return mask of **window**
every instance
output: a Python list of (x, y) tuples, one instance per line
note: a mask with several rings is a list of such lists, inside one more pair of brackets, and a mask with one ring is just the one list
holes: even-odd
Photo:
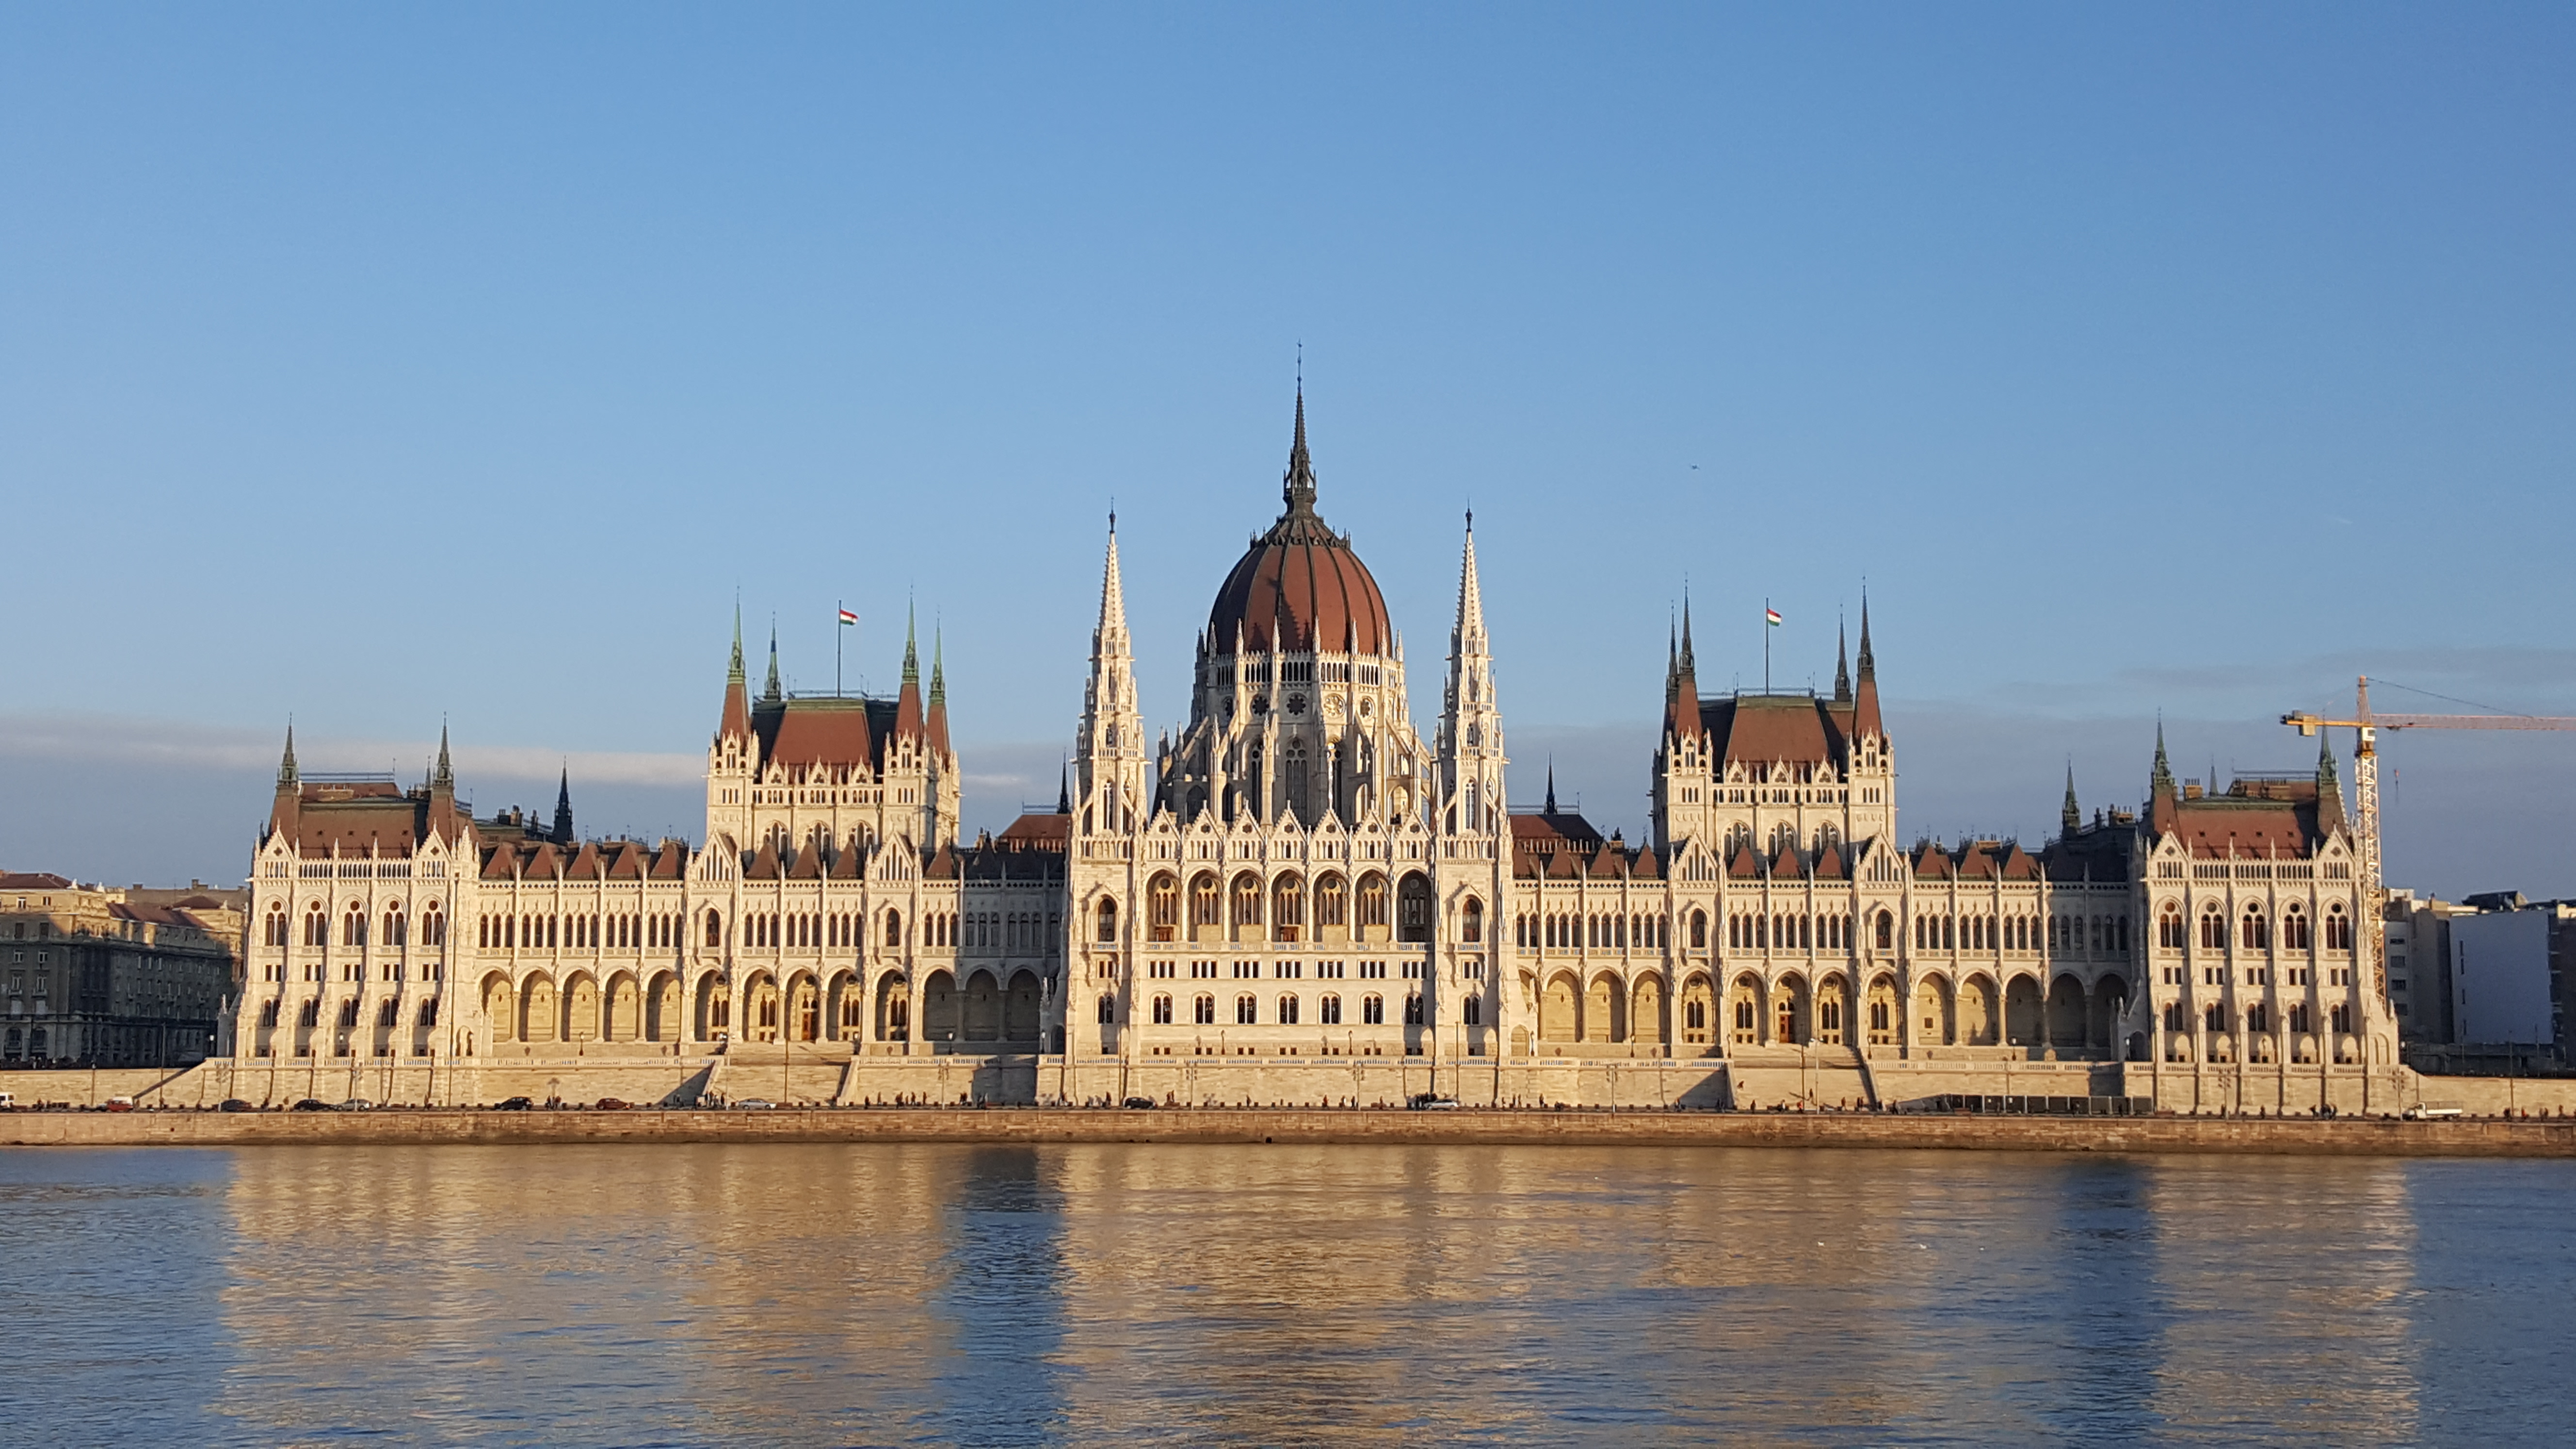
[(1467, 943), (1481, 943), (1483, 935), (1484, 908), (1480, 900), (1470, 897), (1463, 905), (1461, 915), (1461, 940)]
[(1170, 1025), (1173, 1021), (1173, 998), (1167, 994), (1158, 994), (1152, 999), (1151, 1020), (1155, 1025)]
[[(268, 909), (264, 926), (264, 944), (273, 947), (282, 947), (288, 944), (288, 921), (283, 906), (273, 902)], [(24, 928), (23, 923), (18, 929), (23, 935)]]
[(1404, 1008), (1404, 1025), (1417, 1026), (1424, 1024), (1424, 1009), (1422, 996), (1417, 993), (1406, 996)]
[(1114, 899), (1104, 898), (1099, 902), (1097, 914), (1097, 940), (1104, 944), (1114, 944), (1117, 939), (1117, 905)]
[(891, 948), (900, 947), (903, 941), (902, 918), (899, 911), (889, 909), (885, 917), (884, 946)]
[(1384, 1024), (1384, 1003), (1381, 996), (1374, 994), (1363, 997), (1362, 1008), (1362, 1024), (1379, 1025)]
[(344, 915), (342, 945), (352, 947), (364, 946), (367, 941), (367, 918), (363, 905), (354, 901), (349, 903)]
[(2224, 951), (2227, 946), (2227, 935), (2224, 917), (2216, 906), (2212, 905), (2201, 915), (2200, 946), (2206, 951)]
[(1382, 875), (1371, 873), (1363, 878), (1359, 893), (1359, 924), (1362, 928), (1387, 926), (1388, 921), (1386, 880)]
[(424, 910), (420, 941), (424, 946), (443, 947), (445, 934), (443, 913), (438, 903), (433, 902)]
[(1481, 1025), (1481, 996), (1467, 996), (1462, 1003), (1462, 1017), (1464, 1025), (1473, 1026)]
[(2257, 951), (2268, 950), (2270, 941), (2269, 919), (2258, 909), (2249, 909), (2242, 918), (2241, 937), (2245, 949)]
[(384, 917), (382, 943), (389, 947), (400, 947), (406, 945), (406, 921), (400, 907), (395, 905), (387, 910)]
[(1282, 994), (1278, 999), (1278, 1024), (1285, 1026), (1298, 1025), (1300, 1016), (1300, 1005), (1299, 998), (1290, 994)]
[(1194, 1001), (1194, 1022), (1199, 1025), (1215, 1024), (1215, 998), (1208, 994), (1199, 994)]
[(1250, 1025), (1257, 1024), (1257, 998), (1249, 994), (1242, 994), (1237, 997), (1235, 1004), (1235, 1023), (1239, 1025)]
[(1195, 879), (1192, 886), (1192, 922), (1193, 926), (1212, 927), (1221, 924), (1219, 886), (1212, 874), (1202, 874)]
[(1884, 909), (1877, 914), (1875, 931), (1877, 949), (1884, 952), (1893, 950), (1893, 915)]
[(2184, 919), (2177, 904), (2167, 901), (2161, 908), (2158, 919), (2158, 944), (2160, 949), (2179, 952), (2188, 944)]
[(321, 903), (315, 903), (308, 908), (303, 936), (303, 944), (310, 947), (325, 947), (328, 943), (327, 919)]
[(1237, 877), (1232, 892), (1232, 925), (1237, 927), (1260, 926), (1263, 922), (1263, 892), (1259, 878), (1247, 872)]
[(1177, 881), (1169, 873), (1155, 876), (1149, 887), (1148, 897), (1150, 938), (1157, 941), (1170, 941), (1174, 939), (1179, 921), (1179, 893)]
[(2329, 905), (2325, 921), (2326, 950), (2336, 952), (2350, 952), (2353, 948), (2353, 933), (2351, 920), (2345, 913), (2343, 903), (2337, 902)]
[(1113, 1025), (1115, 1021), (1115, 999), (1112, 995), (1104, 994), (1097, 999), (1097, 1024), (1104, 1026)]
[(2281, 946), (2287, 951), (2308, 951), (2313, 946), (2309, 919), (2299, 903), (2293, 902), (2284, 908), (2281, 923)]
[(1690, 947), (1695, 950), (1704, 950), (1707, 946), (1707, 918), (1705, 912), (1695, 908), (1692, 913), (1690, 921)]
[(1347, 924), (1347, 887), (1341, 875), (1329, 873), (1318, 879), (1315, 895), (1315, 924), (1319, 927), (1341, 927)]
[(1318, 1020), (1321, 1025), (1342, 1025), (1342, 1003), (1339, 995), (1327, 994), (1319, 999)]
[(706, 947), (713, 948), (721, 946), (723, 931), (721, 913), (712, 908), (706, 913), (704, 927), (704, 943)]

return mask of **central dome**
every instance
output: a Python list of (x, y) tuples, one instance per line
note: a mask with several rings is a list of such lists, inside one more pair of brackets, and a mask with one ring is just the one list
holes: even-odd
[(1238, 627), (1245, 650), (1279, 652), (1347, 651), (1364, 655), (1385, 655), (1391, 651), (1392, 633), (1380, 589), (1345, 537), (1335, 534), (1315, 512), (1315, 481), (1307, 450), (1300, 392), (1289, 467), (1283, 479), (1284, 512), (1269, 530), (1256, 538), (1220, 588), (1210, 615), (1210, 650), (1232, 651)]

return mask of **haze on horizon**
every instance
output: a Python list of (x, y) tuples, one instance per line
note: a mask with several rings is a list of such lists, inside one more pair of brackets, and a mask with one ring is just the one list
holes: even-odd
[[(723, 12), (636, 6), (194, 9), (0, 12), (0, 490), (15, 541), (0, 709), (0, 866), (116, 880), (240, 879), (289, 716), (308, 768), (420, 770), (444, 720), (477, 807), (547, 806), (566, 767), (584, 830), (697, 836), (701, 763), (738, 597), (756, 656), (774, 617), (790, 685), (828, 690), (842, 604), (849, 687), (891, 688), (908, 605), (943, 642), (971, 830), (1050, 803), (1079, 702), (1106, 512), (1116, 506), (1147, 718), (1179, 721), (1194, 631), (1246, 538), (1275, 515), (1300, 343), (1323, 514), (1355, 538), (1407, 640), (1418, 722), (1434, 713), (1464, 510), (1472, 504), (1519, 804), (1544, 788), (1638, 839), (1671, 618), (1688, 588), (1705, 689), (1760, 686), (1767, 601), (1775, 686), (1831, 685), (1836, 627), (1868, 596), (1902, 775), (1903, 834), (2049, 834), (2070, 764), (2086, 806), (2137, 803), (2160, 713), (2181, 771), (2309, 767), (2316, 748), (2272, 722), (2288, 709), (2344, 710), (2356, 673), (2403, 682), (2379, 707), (2576, 714), (2575, 579), (2564, 564), (2576, 450), (2574, 16), (2562, 8), (1322, 9)], [(2419, 736), (2388, 746), (2391, 884), (2576, 896), (2559, 823), (2576, 785), (2576, 735)]]

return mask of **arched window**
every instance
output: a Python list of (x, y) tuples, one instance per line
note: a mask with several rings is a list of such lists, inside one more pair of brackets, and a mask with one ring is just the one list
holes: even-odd
[(1338, 995), (1328, 994), (1320, 998), (1318, 1019), (1320, 1025), (1338, 1025), (1342, 1023), (1342, 1006), (1341, 999)]
[(1481, 943), (1483, 936), (1484, 910), (1481, 900), (1471, 897), (1463, 905), (1461, 915), (1461, 940), (1470, 944)]
[(382, 943), (390, 947), (400, 947), (406, 944), (406, 921), (400, 905), (388, 907), (384, 917)]
[(1257, 926), (1263, 922), (1263, 892), (1259, 877), (1247, 872), (1236, 877), (1232, 893), (1232, 925), (1236, 927)]
[(1098, 903), (1097, 918), (1097, 940), (1104, 944), (1116, 943), (1117, 938), (1117, 924), (1118, 908), (1115, 899), (1105, 897)]
[(1156, 941), (1172, 941), (1179, 923), (1179, 893), (1177, 881), (1172, 875), (1166, 873), (1155, 876), (1148, 888), (1150, 938)]
[(1424, 1025), (1424, 1008), (1422, 996), (1418, 993), (1407, 995), (1404, 1006), (1404, 1024), (1410, 1026)]
[(1257, 1024), (1257, 998), (1249, 994), (1238, 995), (1235, 1005), (1235, 1023), (1239, 1025), (1248, 1025)]
[(723, 929), (722, 916), (718, 910), (711, 908), (706, 913), (704, 924), (704, 945), (710, 949), (722, 946)]
[(1326, 873), (1317, 880), (1315, 895), (1315, 922), (1318, 927), (1342, 927), (1347, 925), (1347, 884), (1339, 874)]
[(2353, 950), (2353, 932), (2352, 921), (2346, 914), (2342, 902), (2334, 902), (2328, 908), (2325, 924), (2326, 950), (2347, 953)]
[(1221, 898), (1219, 886), (1214, 874), (1201, 874), (1192, 882), (1192, 922), (1194, 926), (1211, 927), (1221, 925)]
[(1363, 877), (1359, 892), (1359, 925), (1363, 927), (1385, 927), (1388, 923), (1387, 896), (1385, 876), (1371, 873)]
[(2224, 918), (2218, 906), (2212, 904), (2205, 909), (2201, 917), (2200, 945), (2205, 951), (2224, 951), (2227, 946), (2227, 935)]
[(2183, 916), (2178, 905), (2170, 900), (2161, 905), (2158, 920), (2158, 945), (2162, 950), (2179, 951), (2187, 945), (2187, 934)]
[(1703, 910), (1694, 908), (1690, 920), (1690, 944), (1692, 949), (1702, 950), (1707, 948), (1707, 916)]
[(1173, 1021), (1173, 998), (1167, 994), (1159, 994), (1152, 999), (1151, 1020), (1155, 1025), (1170, 1025)]
[(1278, 1011), (1277, 1024), (1285, 1026), (1299, 1025), (1300, 1007), (1299, 998), (1291, 994), (1282, 994), (1278, 999)]
[(288, 944), (288, 920), (282, 904), (271, 902), (265, 919), (264, 942), (268, 946), (282, 947)]
[(884, 945), (890, 948), (898, 947), (903, 943), (902, 918), (899, 910), (889, 909), (885, 917)]
[(431, 947), (443, 947), (445, 934), (444, 915), (440, 903), (432, 902), (424, 910), (420, 944)]
[(2284, 908), (2281, 923), (2281, 944), (2284, 950), (2307, 951), (2313, 946), (2309, 919), (2300, 903), (2292, 902)]
[(1877, 913), (1875, 925), (1876, 948), (1881, 951), (1893, 951), (1893, 917), (1891, 912), (1883, 909)]
[(351, 901), (344, 914), (342, 945), (347, 946), (365, 946), (367, 939), (367, 917), (362, 903)]
[(1215, 1024), (1215, 1006), (1214, 997), (1209, 994), (1199, 994), (1194, 1001), (1194, 1023), (1200, 1025)]
[(1097, 1024), (1104, 1026), (1113, 1025), (1115, 1021), (1115, 996), (1104, 994), (1097, 999)]
[(1377, 1025), (1384, 1025), (1384, 1002), (1381, 996), (1374, 994), (1365, 995), (1362, 1004), (1362, 1024)]
[(1299, 938), (1305, 915), (1304, 884), (1297, 875), (1290, 873), (1277, 877), (1272, 890), (1272, 920), (1275, 930), (1275, 938), (1282, 941), (1293, 941)]
[(2269, 949), (2270, 935), (2268, 919), (2259, 908), (2249, 908), (2243, 917), (2241, 938), (2243, 946), (2249, 950), (2261, 951)]

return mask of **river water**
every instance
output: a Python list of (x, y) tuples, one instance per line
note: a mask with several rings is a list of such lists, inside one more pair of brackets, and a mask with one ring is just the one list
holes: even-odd
[(1422, 1444), (2568, 1443), (2576, 1411), (2576, 1164), (1646, 1148), (716, 1146), (19, 1150), (0, 1155), (0, 1440), (19, 1443), (926, 1444), (1282, 1443)]

